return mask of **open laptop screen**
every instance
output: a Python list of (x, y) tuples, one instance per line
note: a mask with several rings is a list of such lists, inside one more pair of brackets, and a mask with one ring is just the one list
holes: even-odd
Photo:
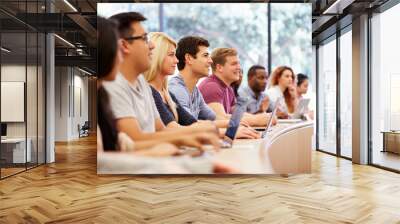
[(265, 137), (272, 124), (273, 117), (275, 116), (276, 112), (278, 107), (279, 101), (275, 104), (275, 106), (272, 111), (270, 118), (266, 127), (263, 133), (262, 134), (262, 138)]
[(231, 116), (228, 126), (227, 130), (226, 131), (225, 136), (233, 140), (239, 127), (241, 119), (245, 111), (248, 103), (248, 99), (247, 98), (239, 97), (238, 96), (234, 111)]

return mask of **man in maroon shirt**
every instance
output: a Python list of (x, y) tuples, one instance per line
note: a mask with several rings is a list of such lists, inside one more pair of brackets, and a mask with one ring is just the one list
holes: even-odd
[[(217, 116), (217, 119), (229, 119), (236, 102), (235, 95), (231, 85), (235, 81), (239, 80), (240, 66), (239, 58), (236, 50), (232, 48), (217, 48), (212, 52), (211, 57), (213, 62), (211, 66), (213, 74), (205, 79), (199, 86), (199, 89), (202, 94), (205, 101), (211, 109), (213, 109)], [(252, 126), (263, 126), (267, 124), (271, 115), (266, 113), (254, 114), (250, 114), (246, 113), (242, 120)]]

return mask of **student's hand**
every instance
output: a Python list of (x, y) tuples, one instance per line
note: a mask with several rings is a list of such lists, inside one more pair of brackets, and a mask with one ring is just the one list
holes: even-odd
[(251, 127), (251, 126), (248, 121), (247, 121), (243, 119), (240, 121), (240, 125), (246, 127)]
[(185, 146), (194, 147), (202, 150), (206, 149), (204, 145), (209, 144), (207, 145), (212, 145), (214, 149), (219, 150), (220, 148), (220, 144), (218, 136), (214, 133), (204, 132), (198, 132), (200, 133), (195, 133), (187, 134), (180, 136), (179, 137), (174, 143), (178, 146)]
[(285, 112), (284, 112), (279, 108), (277, 108), (276, 115), (278, 118), (284, 119), (288, 119), (289, 117), (289, 115)]
[(239, 173), (239, 171), (232, 167), (228, 165), (218, 161), (214, 161), (213, 164), (213, 171), (214, 173), (225, 174), (235, 174)]
[(143, 156), (162, 157), (171, 156), (177, 154), (178, 154), (179, 150), (178, 149), (175, 145), (168, 143), (161, 143), (154, 146), (149, 149), (139, 150), (134, 152), (134, 154)]
[(215, 123), (211, 121), (205, 120), (200, 121), (196, 122), (189, 126), (194, 130), (192, 131), (199, 132), (206, 132), (219, 133), (218, 130), (218, 129)]
[(260, 110), (258, 111), (262, 112), (266, 112), (269, 106), (270, 100), (269, 102), (269, 97), (267, 96), (265, 96), (260, 105)]
[(235, 138), (246, 139), (257, 139), (261, 138), (261, 134), (254, 129), (250, 127), (239, 126), (237, 133), (235, 137)]

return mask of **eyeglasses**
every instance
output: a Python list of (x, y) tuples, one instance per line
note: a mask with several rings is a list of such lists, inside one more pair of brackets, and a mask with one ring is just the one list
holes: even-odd
[(148, 34), (146, 32), (145, 34), (138, 36), (134, 36), (122, 38), (128, 41), (139, 39), (141, 39), (145, 41), (146, 43), (150, 43), (149, 42)]

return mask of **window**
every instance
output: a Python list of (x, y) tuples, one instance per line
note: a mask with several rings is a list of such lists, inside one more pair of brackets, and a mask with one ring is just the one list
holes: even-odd
[[(141, 13), (148, 19), (144, 24), (149, 31), (161, 31), (166, 33), (177, 41), (185, 35), (199, 35), (208, 39), (210, 43), (210, 50), (217, 47), (232, 47), (238, 50), (244, 74), (242, 85), (247, 85), (247, 71), (253, 64), (259, 64), (268, 67), (268, 3), (231, 3), (227, 4), (215, 3), (204, 4), (196, 3), (140, 3), (99, 3), (98, 8), (98, 14), (107, 18), (118, 13), (130, 11), (136, 11)], [(296, 73), (304, 73), (311, 76), (311, 58), (312, 52), (310, 39), (311, 35), (311, 4), (297, 3), (288, 4), (271, 4), (271, 20), (272, 68), (281, 65), (287, 65), (293, 68)]]
[[(0, 179), (37, 166), (45, 162), (45, 69), (45, 60), (46, 56), (45, 47), (45, 34), (10, 16), (2, 11), (0, 14), (3, 20), (8, 20), (9, 22), (0, 24), (0, 45), (1, 49), (0, 66), (0, 77), (1, 87), (0, 110), (2, 115), (0, 123), (4, 129), (2, 132), (2, 142), (0, 145)], [(43, 1), (28, 2), (24, 1), (1, 1), (0, 6), (15, 10), (18, 15), (23, 17), (29, 13), (38, 13), (42, 12)], [(16, 101), (10, 100), (12, 95)], [(17, 109), (15, 110), (9, 109), (12, 107)]]
[(341, 35), (340, 40), (340, 122), (340, 139), (341, 147), (340, 145), (341, 156), (352, 158), (352, 34), (351, 29), (349, 31)]
[(330, 41), (324, 44), (319, 46), (318, 51), (318, 60), (319, 64), (318, 71), (318, 120), (318, 149), (328, 152), (332, 153), (336, 153), (336, 135), (337, 131), (336, 126), (336, 97), (337, 93), (336, 88), (336, 40), (333, 36)]
[[(399, 44), (400, 34), (395, 27), (398, 27), (398, 21), (400, 21), (400, 6), (399, 4), (383, 12), (373, 16), (371, 20), (372, 26), (372, 68), (371, 87), (372, 96), (370, 101), (372, 110), (371, 112), (372, 158), (372, 163), (378, 165), (393, 169), (400, 170), (400, 155), (392, 152), (397, 150), (392, 150), (384, 146), (384, 137), (382, 132), (396, 131), (400, 130), (400, 103), (399, 99), (400, 91), (400, 69), (398, 59), (398, 52), (400, 52), (400, 46)], [(400, 136), (392, 137), (392, 142), (397, 142), (395, 149), (399, 149)]]
[(271, 49), (272, 53), (271, 58), (272, 66), (272, 70), (278, 66), (285, 65), (292, 67), (295, 73), (302, 73), (311, 76), (312, 72), (312, 49), (310, 38), (311, 32), (311, 4), (305, 4), (301, 3), (289, 4), (273, 3), (271, 6)]

